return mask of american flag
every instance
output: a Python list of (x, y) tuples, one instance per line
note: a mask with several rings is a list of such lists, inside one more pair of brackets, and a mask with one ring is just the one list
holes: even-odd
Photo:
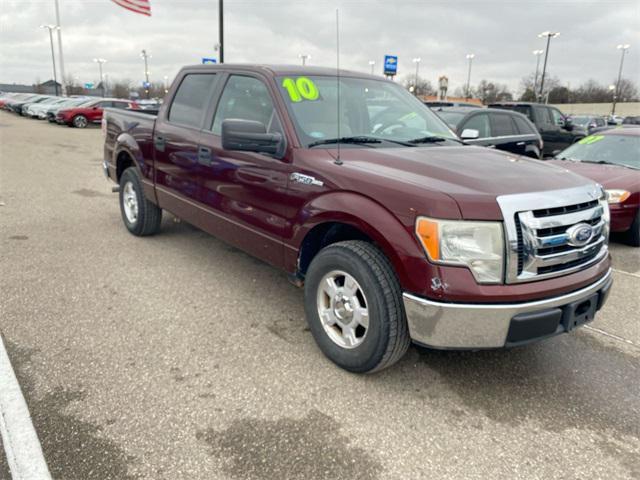
[(131, 11), (148, 16), (151, 16), (151, 11), (150, 4), (149, 0), (112, 0), (113, 2), (122, 7)]

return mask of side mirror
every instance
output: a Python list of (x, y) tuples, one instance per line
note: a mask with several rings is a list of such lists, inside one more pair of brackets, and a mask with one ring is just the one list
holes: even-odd
[(233, 119), (223, 120), (222, 127), (222, 147), (226, 150), (249, 151), (254, 152), (272, 154), (280, 157), (284, 152), (284, 137), (279, 133), (266, 133), (266, 127), (263, 123), (249, 120)]
[(478, 139), (480, 135), (479, 136), (479, 131), (475, 129), (464, 129), (460, 137), (463, 140), (469, 140)]

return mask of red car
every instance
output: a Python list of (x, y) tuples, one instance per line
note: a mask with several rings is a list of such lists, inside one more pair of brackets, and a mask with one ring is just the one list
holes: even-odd
[(104, 108), (133, 109), (137, 109), (136, 103), (125, 99), (108, 99), (100, 98), (91, 103), (76, 107), (60, 110), (56, 115), (56, 122), (60, 124), (65, 124), (70, 127), (85, 128), (91, 123), (101, 123)]
[(610, 229), (614, 232), (625, 232), (629, 243), (634, 246), (640, 246), (640, 127), (636, 128), (618, 128), (605, 131), (586, 137), (557, 155), (553, 162), (567, 169), (599, 182), (607, 189), (611, 220)]

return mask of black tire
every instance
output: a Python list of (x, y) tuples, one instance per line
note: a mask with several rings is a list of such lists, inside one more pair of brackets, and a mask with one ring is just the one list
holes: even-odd
[[(125, 225), (129, 232), (137, 236), (146, 236), (153, 235), (159, 231), (161, 225), (162, 215), (162, 209), (151, 202), (144, 196), (143, 190), (138, 171), (135, 167), (129, 167), (123, 173), (120, 179), (119, 201), (122, 218)], [(130, 184), (137, 203), (137, 215), (133, 218), (129, 218), (126, 212), (125, 201), (125, 190), (129, 193), (128, 186)]]
[(78, 128), (86, 128), (88, 125), (88, 119), (83, 115), (76, 115), (72, 120), (71, 126)]
[(626, 234), (626, 239), (628, 244), (635, 247), (640, 247), (640, 209), (636, 214), (635, 218), (629, 230)]
[[(316, 342), (324, 354), (337, 365), (349, 371), (359, 373), (368, 373), (381, 370), (392, 365), (402, 358), (410, 344), (410, 340), (399, 282), (389, 261), (383, 253), (373, 245), (364, 241), (344, 241), (326, 247), (314, 258), (309, 267), (305, 279), (305, 308), (308, 324)], [(345, 272), (354, 278), (359, 285), (366, 300), (368, 312), (368, 327), (360, 343), (356, 347), (344, 348), (330, 338), (321, 322), (318, 310), (318, 290), (322, 279), (328, 274), (337, 270)]]

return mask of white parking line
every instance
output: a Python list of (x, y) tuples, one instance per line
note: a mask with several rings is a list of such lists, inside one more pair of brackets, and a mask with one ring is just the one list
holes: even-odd
[(591, 325), (586, 325), (585, 328), (600, 334), (636, 347), (640, 347), (640, 345), (638, 345), (632, 341), (616, 335), (605, 331), (595, 327), (589, 326)]
[(629, 275), (638, 278), (640, 278), (640, 274), (629, 272), (613, 268), (612, 271), (615, 271), (613, 272)]
[(2, 340), (0, 335), (0, 430), (7, 459), (13, 480), (48, 480), (52, 478), (49, 471), (34, 427), (25, 401)]

